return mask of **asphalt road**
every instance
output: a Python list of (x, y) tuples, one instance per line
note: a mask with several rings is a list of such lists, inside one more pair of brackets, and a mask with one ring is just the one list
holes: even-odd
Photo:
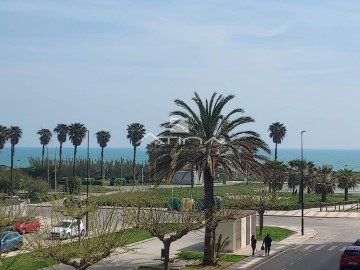
[[(305, 226), (317, 230), (319, 233), (311, 239), (306, 241), (300, 245), (296, 246), (285, 251), (268, 260), (264, 263), (253, 268), (255, 270), (267, 270), (271, 269), (278, 270), (339, 270), (339, 260), (345, 246), (350, 245), (358, 238), (360, 238), (360, 228), (358, 219), (338, 218), (324, 218), (320, 219), (316, 218), (305, 218)], [(267, 224), (278, 225), (299, 225), (300, 221), (300, 218), (279, 217), (266, 217), (265, 222)]]

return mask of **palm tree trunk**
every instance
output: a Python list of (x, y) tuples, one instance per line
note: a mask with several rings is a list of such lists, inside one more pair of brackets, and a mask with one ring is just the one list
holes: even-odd
[(260, 210), (259, 212), (258, 210), (259, 216), (259, 235), (262, 236), (263, 234), (264, 217), (264, 212), (265, 212), (264, 210)]
[(12, 144), (11, 147), (11, 165), (10, 180), (10, 194), (13, 195), (13, 169), (14, 153), (15, 145)]
[(191, 168), (191, 188), (195, 187), (194, 186), (194, 175), (193, 168)]
[(58, 175), (60, 179), (61, 176), (61, 172), (62, 158), (62, 143), (60, 143), (59, 156), (59, 164)]
[(322, 189), (322, 200), (321, 198), (322, 202), (326, 202), (327, 200), (327, 195), (326, 197), (327, 193), (325, 184), (323, 184)]
[(42, 148), (42, 160), (41, 165), (43, 168), (44, 159), (44, 155), (45, 153), (44, 148), (45, 150), (45, 145), (43, 145)]
[(277, 161), (277, 143), (275, 143), (275, 161)]
[(104, 147), (101, 147), (101, 174), (102, 180), (104, 178), (103, 169), (103, 155)]
[(77, 146), (74, 146), (74, 150), (73, 163), (73, 177), (75, 177), (75, 170), (76, 160)]
[(135, 176), (136, 178), (135, 174), (135, 170), (136, 158), (136, 145), (134, 146), (133, 159), (133, 185), (135, 185), (135, 179), (136, 181)]
[(210, 165), (206, 163), (204, 171), (204, 184), (205, 216), (205, 232), (204, 249), (203, 266), (215, 265), (216, 260), (215, 259), (214, 247), (215, 231), (216, 226), (214, 226), (214, 222), (215, 200), (214, 195), (213, 176), (211, 172)]
[(346, 187), (345, 190), (345, 201), (348, 201), (348, 187)]

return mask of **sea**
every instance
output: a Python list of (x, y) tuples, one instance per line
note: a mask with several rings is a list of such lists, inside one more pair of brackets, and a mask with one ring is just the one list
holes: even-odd
[[(303, 159), (307, 161), (312, 161), (317, 166), (324, 166), (322, 165), (332, 166), (334, 170), (344, 169), (345, 168), (360, 172), (360, 149), (303, 149)], [(23, 168), (29, 166), (29, 157), (37, 158), (41, 158), (42, 152), (42, 147), (15, 147), (14, 163), (14, 167)], [(133, 156), (133, 148), (112, 148), (104, 148), (104, 161), (121, 160), (132, 160)], [(301, 159), (301, 149), (278, 149), (278, 160), (286, 163), (291, 160), (297, 159)], [(0, 150), (0, 165), (10, 166), (11, 161), (10, 158), (11, 154), (10, 147), (4, 147), (4, 149)], [(136, 160), (138, 163), (147, 162), (148, 158), (145, 148), (137, 148), (136, 156)], [(45, 157), (48, 156), (51, 160), (59, 159), (59, 148), (49, 147), (45, 152)], [(100, 159), (101, 155), (101, 147), (89, 147), (89, 158), (92, 160)], [(65, 159), (74, 157), (73, 156), (74, 147), (63, 147), (63, 158)], [(87, 155), (87, 147), (78, 147), (77, 158), (82, 159), (86, 159)], [(274, 159), (274, 153), (273, 149), (270, 158)]]

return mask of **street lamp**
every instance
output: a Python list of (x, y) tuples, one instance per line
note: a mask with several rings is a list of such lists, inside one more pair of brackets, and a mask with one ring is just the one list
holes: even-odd
[[(86, 193), (86, 205), (88, 205), (89, 193), (89, 130), (87, 130), (87, 176)], [(86, 233), (88, 236), (89, 224), (89, 216), (87, 211), (86, 213)]]
[(56, 169), (57, 165), (57, 152), (58, 144), (55, 149), (55, 153), (54, 164), (54, 190), (56, 194), (57, 184), (57, 173)]
[(301, 131), (301, 180), (300, 184), (301, 204), (301, 234), (304, 235), (304, 196), (303, 192), (304, 186), (304, 169), (303, 152), (303, 133), (307, 131)]
[(49, 168), (49, 157), (48, 150), (48, 146), (46, 146), (47, 156), (47, 177), (49, 190), (51, 187), (50, 183)]

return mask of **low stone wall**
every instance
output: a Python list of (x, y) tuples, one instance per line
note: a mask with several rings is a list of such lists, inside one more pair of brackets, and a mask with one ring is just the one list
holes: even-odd
[(0, 215), (3, 216), (11, 215), (12, 216), (23, 216), (27, 215), (27, 201), (19, 200), (5, 200), (0, 206)]

